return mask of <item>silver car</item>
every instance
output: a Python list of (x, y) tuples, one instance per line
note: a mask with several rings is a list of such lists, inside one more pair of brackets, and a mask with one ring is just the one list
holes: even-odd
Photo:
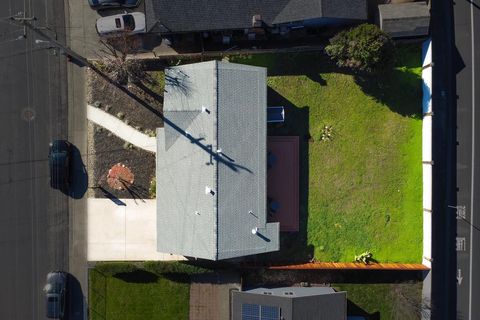
[(48, 273), (44, 290), (46, 294), (46, 317), (54, 319), (62, 319), (64, 315), (65, 307), (65, 297), (67, 286), (67, 277), (65, 272), (57, 271), (52, 272)]
[(126, 13), (103, 17), (99, 18), (96, 22), (96, 28), (99, 35), (104, 36), (117, 36), (123, 33), (131, 34), (144, 33), (146, 29), (145, 15), (140, 12), (133, 12), (131, 13)]

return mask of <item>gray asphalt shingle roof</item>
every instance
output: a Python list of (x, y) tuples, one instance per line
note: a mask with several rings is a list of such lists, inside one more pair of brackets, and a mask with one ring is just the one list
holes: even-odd
[[(157, 129), (157, 251), (213, 260), (217, 260), (279, 250), (279, 223), (266, 223), (266, 69), (223, 62), (211, 61), (170, 68), (166, 70), (164, 105), (165, 128)], [(252, 234), (252, 229), (259, 228), (257, 234)]]
[[(232, 313), (232, 320), (242, 320), (246, 318), (243, 314), (252, 315), (251, 308), (259, 310), (265, 306), (268, 308), (278, 308), (281, 318), (285, 320), (293, 320), (300, 319), (307, 320), (311, 319), (320, 320), (346, 320), (347, 316), (347, 301), (346, 292), (337, 292), (331, 288), (307, 287), (309, 288), (289, 287), (281, 288), (260, 288), (244, 291), (233, 291), (231, 297)], [(253, 312), (255, 318), (258, 312)]]
[(147, 30), (154, 32), (187, 32), (217, 30), (239, 29), (250, 28), (252, 24), (252, 17), (259, 14), (267, 25), (273, 25), (319, 18), (331, 18), (361, 20), (367, 19), (367, 7), (366, 0), (245, 0), (241, 1), (235, 0), (175, 0), (145, 0), (145, 9), (147, 21)]
[(410, 3), (378, 5), (380, 25), (381, 29), (392, 37), (401, 37), (424, 36), (428, 35), (429, 29), (430, 15), (428, 5), (424, 2), (414, 2)]

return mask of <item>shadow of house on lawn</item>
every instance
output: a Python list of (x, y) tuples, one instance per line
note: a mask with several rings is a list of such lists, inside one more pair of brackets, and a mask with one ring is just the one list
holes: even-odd
[(314, 250), (312, 245), (307, 245), (308, 202), (309, 166), (309, 144), (311, 140), (309, 129), (309, 106), (298, 107), (284, 97), (272, 88), (268, 86), (267, 97), (267, 106), (284, 106), (285, 110), (285, 121), (282, 125), (273, 124), (268, 126), (268, 136), (299, 136), (299, 213), (299, 232), (280, 232), (280, 251), (246, 258), (246, 261), (252, 261), (260, 263), (281, 263), (306, 262), (312, 259)]

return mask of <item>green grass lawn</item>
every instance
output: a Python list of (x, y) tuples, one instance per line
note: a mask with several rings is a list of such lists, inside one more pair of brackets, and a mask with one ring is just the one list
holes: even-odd
[(408, 319), (413, 320), (420, 319), (422, 303), (421, 293), (422, 287), (421, 283), (407, 283), (403, 284), (337, 284), (331, 285), (339, 291), (347, 291), (348, 304), (347, 309), (348, 316), (363, 316), (367, 319), (378, 320), (378, 319), (393, 320), (399, 320)]
[[(363, 76), (352, 74), (335, 66), (321, 53), (271, 54), (232, 57), (229, 61), (268, 67), (269, 105), (284, 105), (286, 109), (286, 123), (282, 128), (269, 128), (269, 135), (301, 135), (301, 175), (300, 179), (301, 205), (301, 233), (283, 237), (281, 247), (285, 260), (299, 259), (313, 254), (317, 261), (336, 261), (351, 262), (357, 254), (369, 249), (373, 254), (373, 258), (381, 262), (417, 263), (421, 261), (422, 249), (422, 174), (421, 151), (421, 49), (419, 45), (399, 47), (395, 68), (379, 76)], [(332, 141), (320, 141), (325, 126), (332, 126)]]
[(113, 276), (107, 276), (92, 268), (89, 272), (89, 314), (91, 320), (134, 320), (136, 319), (141, 320), (148, 319), (153, 320), (188, 319), (189, 313), (189, 283), (173, 281), (161, 276), (157, 277), (150, 273), (136, 274), (130, 274), (129, 279), (121, 278)]

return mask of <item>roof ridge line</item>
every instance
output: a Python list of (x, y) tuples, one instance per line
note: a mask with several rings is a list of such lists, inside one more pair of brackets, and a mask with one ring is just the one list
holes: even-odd
[[(219, 249), (218, 247), (219, 243), (218, 222), (219, 218), (218, 211), (218, 188), (219, 184), (218, 170), (219, 169), (218, 162), (213, 161), (214, 165), (214, 172), (215, 190), (216, 190), (214, 198), (215, 203), (214, 206), (214, 211), (215, 216), (214, 223), (214, 237), (215, 245), (214, 243), (215, 256), (215, 260), (218, 260), (219, 254)], [(214, 87), (213, 104), (213, 108), (215, 108), (214, 127), (214, 133), (213, 137), (214, 139), (213, 144), (213, 148), (218, 149), (218, 100), (219, 102), (218, 96), (219, 92), (218, 88), (219, 84), (218, 77), (219, 79), (218, 70), (218, 62), (219, 61), (215, 60), (214, 67), (213, 83)]]

